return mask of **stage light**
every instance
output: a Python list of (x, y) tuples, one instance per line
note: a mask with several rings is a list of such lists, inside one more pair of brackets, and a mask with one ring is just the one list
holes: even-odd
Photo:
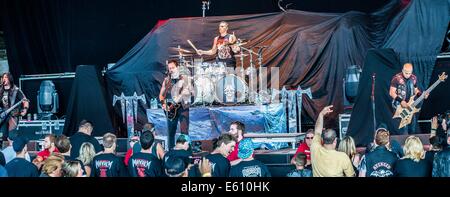
[(346, 69), (346, 73), (344, 81), (344, 88), (345, 96), (348, 102), (353, 104), (356, 98), (358, 89), (360, 73), (361, 73), (361, 69), (356, 65), (351, 65)]
[(56, 91), (54, 83), (50, 80), (44, 80), (46, 81), (42, 81), (37, 95), (38, 109), (38, 113), (41, 114), (41, 117), (47, 117), (52, 114), (56, 113), (59, 107), (59, 100), (57, 91)]

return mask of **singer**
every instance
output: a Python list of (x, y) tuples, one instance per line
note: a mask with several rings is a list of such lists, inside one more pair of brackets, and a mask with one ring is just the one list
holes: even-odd
[[(1, 100), (0, 104), (0, 108), (1, 112), (5, 111), (12, 107), (12, 106), (26, 97), (22, 91), (14, 84), (13, 76), (8, 72), (2, 74), (0, 92)], [(29, 101), (22, 101), (22, 105), (20, 105), (4, 117), (0, 116), (1, 120), (0, 127), (2, 137), (2, 141), (6, 141), (9, 135), (9, 131), (10, 131), (16, 128), (18, 123), (18, 116), (25, 116), (29, 107)]]
[[(189, 126), (189, 111), (191, 96), (192, 89), (189, 77), (180, 74), (178, 62), (175, 60), (171, 60), (167, 62), (168, 74), (163, 81), (159, 96), (160, 101), (162, 104), (162, 108), (166, 111), (166, 115), (168, 128), (168, 148), (170, 149), (174, 147), (176, 130), (177, 130), (178, 120), (180, 123), (180, 129), (182, 134), (188, 134)], [(174, 115), (169, 117), (169, 114)]]
[[(399, 104), (403, 107), (408, 107), (408, 102), (412, 96), (416, 97), (420, 96), (421, 92), (417, 86), (417, 77), (413, 74), (413, 65), (410, 63), (405, 63), (401, 72), (397, 74), (392, 78), (390, 86), (389, 94), (393, 100), (392, 103), (394, 110)], [(417, 121), (417, 117), (413, 115), (412, 123), (404, 127), (400, 131), (399, 135), (406, 134), (414, 134), (418, 133), (416, 127)], [(427, 92), (424, 96), (425, 100), (428, 96)], [(396, 123), (397, 126), (400, 123)]]

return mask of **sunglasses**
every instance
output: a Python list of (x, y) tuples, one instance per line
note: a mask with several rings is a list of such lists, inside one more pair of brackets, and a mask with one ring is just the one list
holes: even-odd
[(305, 137), (305, 139), (313, 139), (313, 137)]

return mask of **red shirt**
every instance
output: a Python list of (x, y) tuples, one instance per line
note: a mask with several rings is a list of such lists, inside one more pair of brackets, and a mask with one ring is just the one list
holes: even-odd
[(310, 147), (307, 147), (309, 146), (305, 143), (302, 143), (298, 148), (294, 156), (295, 157), (298, 153), (302, 152), (302, 153), (306, 154), (307, 158), (307, 160), (308, 160), (312, 159), (310, 157), (311, 152), (310, 154)]
[(239, 159), (238, 154), (239, 146), (239, 142), (236, 142), (236, 144), (233, 151), (231, 152), (227, 158), (230, 162), (235, 160)]
[[(51, 152), (50, 153), (49, 149), (44, 149), (44, 150), (37, 153), (37, 156), (39, 156), (43, 158), (42, 162), (43, 161), (44, 161), (50, 156)], [(55, 150), (52, 152), (59, 152), (59, 151), (55, 146)]]
[(131, 157), (133, 153), (133, 149), (131, 147), (126, 153), (124, 161), (126, 167), (127, 165), (128, 167), (129, 160)]

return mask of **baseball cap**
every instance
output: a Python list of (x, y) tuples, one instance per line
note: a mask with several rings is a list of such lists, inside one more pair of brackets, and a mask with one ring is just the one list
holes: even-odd
[(13, 142), (13, 148), (15, 152), (19, 152), (23, 150), (23, 148), (27, 145), (28, 141), (25, 138), (21, 137), (16, 137), (14, 141)]
[(253, 141), (249, 138), (245, 138), (239, 142), (238, 156), (239, 158), (244, 159), (248, 158), (252, 155), (254, 150), (253, 145)]
[(178, 142), (185, 143), (183, 142), (188, 142), (189, 145), (192, 145), (192, 141), (190, 137), (189, 136), (189, 135), (184, 134), (180, 134), (176, 141), (177, 141), (178, 144)]
[(379, 130), (384, 130), (389, 132), (388, 128), (387, 130), (387, 125), (384, 123), (380, 123), (377, 127), (376, 132), (374, 133), (378, 133)]

